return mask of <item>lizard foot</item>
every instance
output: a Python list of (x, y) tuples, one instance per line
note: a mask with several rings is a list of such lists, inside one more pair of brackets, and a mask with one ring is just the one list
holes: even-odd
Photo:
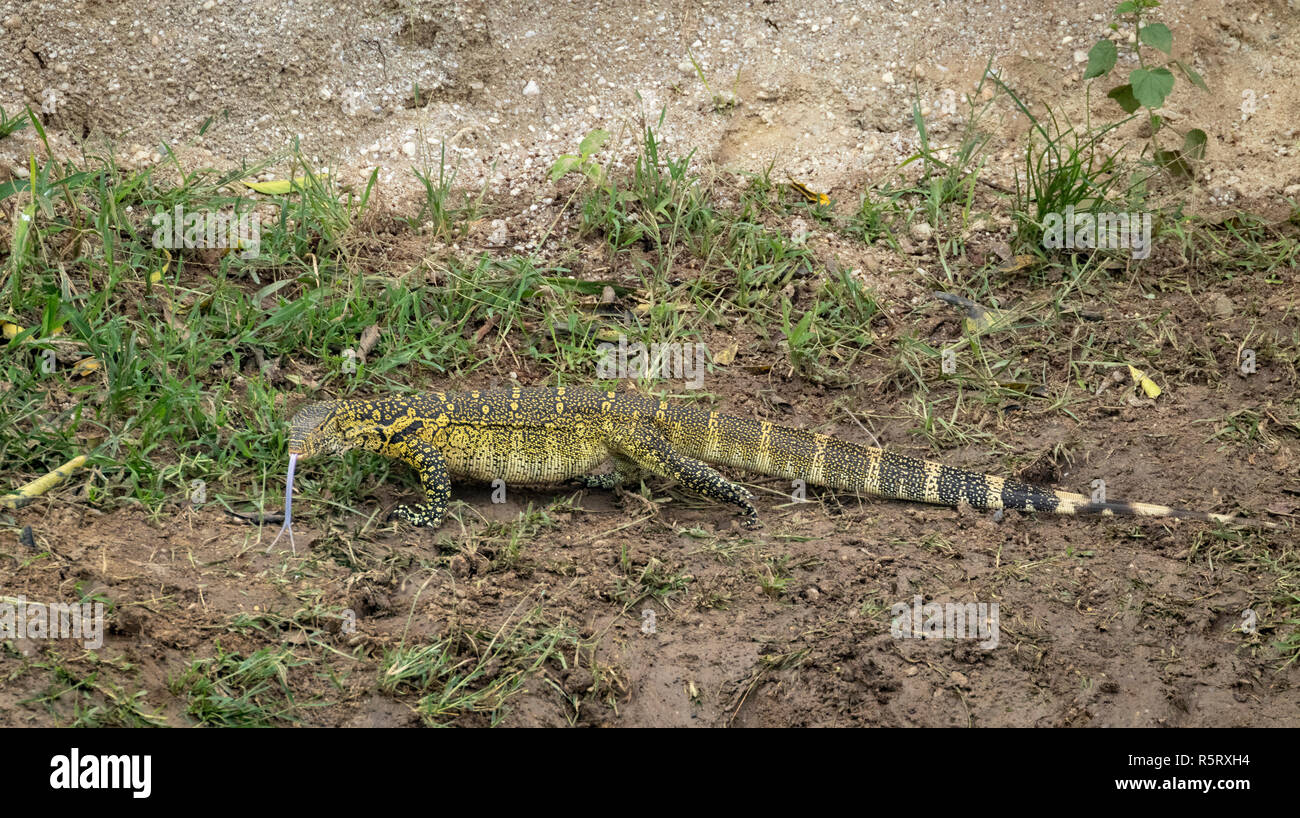
[(387, 520), (399, 519), (413, 526), (420, 527), (436, 527), (441, 524), (444, 512), (429, 505), (414, 506), (406, 504), (400, 504), (393, 509), (388, 516)]

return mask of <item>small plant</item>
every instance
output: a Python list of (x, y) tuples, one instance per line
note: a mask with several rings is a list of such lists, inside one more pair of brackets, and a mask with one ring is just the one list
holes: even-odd
[(739, 79), (739, 66), (733, 82), (731, 91), (723, 93), (714, 93), (705, 76), (702, 67), (688, 48), (687, 54), (691, 64), (694, 68), (709, 97), (715, 113), (722, 113), (738, 105), (738, 97), (736, 91)]
[(218, 642), (214, 658), (196, 660), (178, 677), (169, 682), (170, 692), (187, 700), (187, 712), (201, 724), (219, 726), (269, 726), (279, 723), (297, 721), (297, 706), (289, 685), (288, 672), (306, 662), (296, 659), (287, 647), (265, 647), (245, 656), (235, 652), (225, 652)]
[(3, 108), (0, 108), (0, 139), (4, 139), (13, 133), (26, 127), (31, 123), (31, 113), (30, 109), (26, 109), (11, 117), (5, 112)]
[(577, 172), (583, 174), (596, 186), (605, 185), (606, 177), (604, 167), (593, 158), (598, 153), (610, 136), (609, 132), (602, 129), (594, 129), (584, 137), (579, 146), (578, 154), (564, 154), (558, 157), (549, 172), (551, 181), (555, 182), (570, 173)]
[[(823, 339), (823, 328), (829, 323), (822, 313), (833, 308), (830, 301), (819, 301), (803, 313), (796, 323), (791, 323), (792, 307), (787, 299), (782, 304), (782, 321), (791, 367), (813, 382), (842, 386), (847, 384), (847, 374), (839, 367), (832, 368), (829, 361), (823, 362), (823, 356), (844, 365), (844, 356), (836, 346), (836, 338), (829, 343)], [(865, 345), (870, 343), (870, 330), (864, 328), (865, 336), (859, 335), (857, 340)], [(828, 335), (835, 336), (831, 330)]]
[(415, 230), (427, 224), (435, 238), (456, 238), (463, 235), (467, 226), (477, 215), (486, 191), (486, 181), (476, 200), (471, 200), (469, 194), (461, 192), (458, 203), (452, 189), (456, 174), (455, 169), (449, 169), (446, 163), (446, 144), (441, 147), (439, 165), (435, 179), (432, 167), (422, 171), (416, 168), (413, 172), (425, 190), (425, 197), (418, 215), (412, 219), (406, 219), (407, 224)]
[[(1108, 94), (1127, 114), (1135, 114), (1140, 107), (1147, 109), (1153, 157), (1158, 165), (1175, 177), (1192, 178), (1194, 174), (1192, 163), (1204, 158), (1207, 141), (1206, 133), (1199, 129), (1191, 129), (1184, 133), (1181, 150), (1165, 150), (1160, 147), (1158, 136), (1164, 125), (1163, 118), (1156, 113), (1174, 88), (1175, 76), (1170, 67), (1176, 68), (1189, 81), (1202, 90), (1208, 90), (1204, 80), (1194, 69), (1171, 57), (1173, 37), (1169, 28), (1161, 23), (1142, 23), (1145, 13), (1160, 6), (1159, 0), (1126, 0), (1117, 6), (1115, 16), (1121, 21), (1132, 21), (1137, 38), (1132, 50), (1140, 65), (1129, 72), (1129, 82), (1112, 89)], [(1115, 67), (1118, 57), (1118, 48), (1112, 40), (1104, 39), (1094, 44), (1089, 53), (1084, 79), (1088, 80), (1105, 76)], [(1149, 62), (1144, 53), (1144, 45), (1157, 50), (1169, 58), (1162, 66)], [(1112, 30), (1118, 30), (1119, 23), (1111, 23)]]
[(783, 555), (779, 557), (769, 556), (764, 559), (763, 565), (757, 576), (759, 588), (768, 596), (774, 599), (779, 598), (785, 594), (794, 578), (791, 573), (791, 555)]
[(902, 192), (887, 187), (873, 191), (869, 189), (863, 191), (857, 213), (849, 218), (847, 228), (849, 232), (869, 244), (883, 238), (891, 246), (897, 247), (897, 241), (891, 226), (899, 212), (898, 200)]
[(1041, 118), (997, 75), (990, 72), (989, 76), (1029, 120), (1032, 126), (1025, 149), (1023, 173), (1017, 172), (1015, 179), (1016, 248), (1036, 251), (1042, 244), (1044, 225), (1050, 213), (1060, 214), (1068, 211), (1095, 213), (1113, 209), (1121, 201), (1135, 206), (1142, 193), (1141, 182), (1126, 182), (1127, 175), (1120, 159), (1121, 147), (1107, 153), (1103, 148), (1103, 139), (1132, 117), (1094, 129), (1087, 121), (1080, 128), (1061, 118), (1049, 106)]

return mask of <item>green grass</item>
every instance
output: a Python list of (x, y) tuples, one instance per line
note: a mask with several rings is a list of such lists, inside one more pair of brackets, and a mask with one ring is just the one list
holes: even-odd
[(574, 651), (578, 644), (573, 630), (562, 622), (549, 622), (538, 607), (527, 611), (493, 632), (470, 632), (442, 638), (426, 644), (406, 645), (385, 652), (379, 666), (378, 686), (381, 691), (400, 696), (418, 696), (416, 708), (424, 722), (431, 726), (442, 726), (455, 719), (478, 714), (486, 717), (489, 724), (496, 726), (509, 712), (509, 701), (531, 683), (543, 684), (542, 675), (547, 666), (567, 667), (565, 653)]
[(166, 723), (164, 716), (146, 701), (146, 691), (140, 689), (129, 692), (112, 679), (114, 672), (131, 673), (136, 668), (123, 657), (109, 659), (91, 651), (86, 651), (78, 657), (65, 657), (55, 650), (50, 650), (43, 659), (32, 663), (32, 667), (48, 673), (49, 683), (38, 695), (25, 699), (22, 704), (43, 704), (58, 724), (75, 727), (138, 727), (159, 726)]
[(297, 659), (289, 648), (267, 646), (247, 655), (224, 651), (218, 641), (213, 658), (194, 660), (187, 669), (168, 683), (170, 691), (187, 702), (185, 712), (199, 724), (226, 727), (262, 727), (297, 722), (299, 706), (291, 692), (288, 677), (291, 670), (306, 664), (307, 660)]
[(656, 557), (649, 558), (643, 566), (637, 566), (632, 563), (630, 550), (625, 544), (620, 551), (620, 574), (615, 580), (612, 598), (623, 603), (626, 610), (646, 600), (653, 600), (666, 605), (673, 597), (683, 594), (693, 580), (692, 576), (677, 568), (671, 567)]
[(0, 108), (0, 141), (14, 133), (27, 127), (31, 121), (31, 113), (30, 109), (26, 109), (11, 116), (2, 108)]
[(423, 188), (424, 196), (419, 212), (414, 216), (405, 219), (407, 226), (439, 240), (452, 240), (465, 236), (469, 223), (480, 217), (487, 188), (486, 179), (476, 198), (453, 187), (457, 173), (454, 168), (448, 168), (446, 161), (446, 147), (444, 143), (440, 148), (438, 168), (435, 175), (432, 168), (416, 169), (412, 171)]
[(1049, 214), (1064, 214), (1068, 208), (1081, 212), (1140, 211), (1145, 205), (1143, 193), (1151, 172), (1144, 174), (1122, 157), (1125, 144), (1108, 152), (1103, 143), (1133, 117), (1094, 126), (1089, 115), (1082, 124), (1074, 124), (1049, 105), (1043, 105), (1044, 116), (1040, 118), (1022, 98), (996, 75), (986, 73), (1032, 124), (1024, 149), (1024, 158), (1016, 177), (1013, 212), (1018, 228), (1017, 235), (1020, 249), (1041, 253), (1044, 224)]

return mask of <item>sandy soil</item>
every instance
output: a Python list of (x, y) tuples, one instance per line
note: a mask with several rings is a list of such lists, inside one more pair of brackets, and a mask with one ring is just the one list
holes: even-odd
[[(445, 142), (463, 184), (510, 197), (520, 218), (554, 193), (544, 171), (595, 126), (619, 132), (624, 160), (634, 149), (637, 115), (666, 110), (664, 137), (730, 169), (757, 171), (769, 162), (818, 189), (854, 197), (864, 181), (882, 179), (916, 148), (910, 105), (916, 97), (939, 138), (955, 129), (989, 60), (1025, 98), (1079, 112), (1083, 53), (1109, 30), (1111, 3), (1020, 2), (944, 4), (933, 10), (892, 2), (559, 3), (399, 2), (164, 2), (149, 6), (103, 2), (7, 2), (0, 3), (0, 104), (8, 110), (29, 102), (41, 111), (67, 150), (89, 137), (111, 138), (129, 161), (155, 162), (164, 141), (194, 165), (257, 162), (299, 141), (308, 157), (338, 168), (344, 181), (361, 181), (375, 167), (394, 198), (415, 188), (408, 167), (435, 165)], [(1175, 128), (1200, 127), (1211, 135), (1207, 162), (1196, 202), (1272, 201), (1300, 180), (1297, 8), (1294, 2), (1170, 2), (1160, 16), (1175, 33), (1175, 54), (1207, 77), (1211, 92), (1180, 86), (1165, 111)], [(991, 178), (1010, 180), (1015, 141), (1027, 122), (1008, 113)], [(740, 104), (727, 115), (714, 114), (711, 94), (734, 94)], [(0, 151), (14, 160), (30, 147), (31, 131)], [(708, 92), (688, 60), (700, 62)]]

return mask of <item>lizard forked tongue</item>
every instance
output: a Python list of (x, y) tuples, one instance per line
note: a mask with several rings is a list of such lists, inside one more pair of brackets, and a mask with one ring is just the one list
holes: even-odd
[(284, 522), (277, 536), (271, 545), (272, 548), (287, 531), (291, 546), (296, 555), (296, 545), (293, 538), (291, 507), (294, 476), (298, 454), (289, 454), (289, 461), (286, 484), (285, 497)]

